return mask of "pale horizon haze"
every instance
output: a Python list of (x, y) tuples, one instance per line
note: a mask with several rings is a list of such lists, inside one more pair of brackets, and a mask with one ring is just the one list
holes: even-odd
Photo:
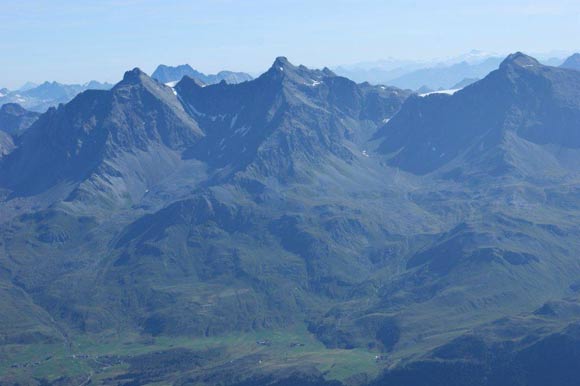
[(266, 1), (202, 0), (198, 1), (106, 0), (95, 2), (81, 2), (69, 0), (39, 1), (25, 0), (14, 2), (0, 0), (0, 87), (17, 88), (26, 82), (58, 81), (64, 83), (82, 83), (92, 80), (117, 82), (126, 70), (137, 66), (150, 74), (158, 64), (174, 65), (186, 63), (203, 72), (212, 73), (222, 70), (244, 71), (255, 75), (268, 68), (276, 56), (286, 56), (294, 63), (319, 68), (390, 58), (420, 60), (458, 56), (474, 49), (501, 54), (518, 51), (530, 53), (573, 52), (580, 50), (580, 2), (564, 0), (540, 1), (518, 0), (461, 1), (455, 0), (425, 1), (327, 0), (313, 1), (296, 0)]

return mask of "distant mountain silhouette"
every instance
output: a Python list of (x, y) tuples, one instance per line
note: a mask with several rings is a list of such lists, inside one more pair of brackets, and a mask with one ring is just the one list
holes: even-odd
[(45, 112), (48, 108), (57, 106), (61, 103), (67, 103), (73, 98), (81, 92), (90, 89), (109, 89), (112, 85), (105, 83), (101, 83), (94, 81), (82, 85), (75, 84), (71, 85), (62, 84), (57, 82), (45, 82), (39, 85), (28, 83), (19, 90), (9, 92), (0, 97), (0, 106), (4, 104), (13, 103), (19, 104), (25, 108), (37, 112)]
[(465, 79), (481, 79), (498, 66), (503, 58), (473, 50), (470, 54), (444, 61), (419, 62), (390, 60), (392, 61), (363, 64), (337, 68), (335, 72), (361, 82), (366, 81), (376, 84), (387, 84), (402, 88), (415, 90), (420, 93), (424, 93), (426, 89), (432, 90), (445, 89), (451, 89)]
[(168, 83), (180, 81), (185, 75), (198, 80), (204, 84), (214, 84), (223, 81), (230, 84), (240, 83), (251, 80), (253, 78), (248, 74), (241, 72), (222, 71), (216, 74), (207, 75), (195, 70), (188, 64), (174, 66), (159, 65), (152, 75), (152, 78), (164, 83)]
[(474, 63), (462, 62), (449, 65), (443, 65), (420, 69), (390, 80), (386, 83), (398, 87), (407, 88), (415, 90), (423, 86), (426, 86), (432, 89), (449, 89), (466, 78), (481, 78), (497, 67), (502, 59), (493, 57), (487, 59), (482, 62)]
[(562, 65), (559, 67), (564, 68), (578, 70), (580, 71), (580, 55), (579, 53), (575, 53), (566, 59)]

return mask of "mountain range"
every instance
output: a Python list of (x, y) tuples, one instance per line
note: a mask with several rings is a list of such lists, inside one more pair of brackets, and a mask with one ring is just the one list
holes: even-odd
[[(393, 59), (371, 63), (364, 63), (348, 66), (339, 66), (334, 70), (339, 74), (361, 82), (367, 81), (377, 84), (386, 84), (407, 89), (416, 90), (420, 92), (426, 92), (426, 90), (455, 89), (457, 84), (461, 84), (468, 80), (479, 80), (498, 67), (504, 57), (497, 54), (474, 50), (466, 54), (451, 58), (428, 61), (405, 61)], [(561, 59), (543, 55), (541, 61), (546, 64), (553, 65), (558, 65), (562, 63)]]
[(433, 67), (420, 69), (411, 72), (389, 80), (387, 84), (393, 85), (398, 87), (409, 88), (415, 90), (423, 86), (426, 86), (432, 89), (450, 89), (456, 84), (461, 82), (465, 79), (474, 78), (478, 79), (482, 78), (490, 72), (498, 67), (502, 59), (497, 57), (493, 57), (477, 63), (462, 62), (449, 65), (441, 65)]
[(12, 92), (5, 88), (0, 94), (0, 106), (9, 103), (16, 103), (29, 110), (37, 112), (44, 112), (50, 107), (55, 107), (62, 103), (67, 103), (80, 93), (89, 89), (109, 89), (112, 85), (95, 81), (91, 81), (85, 84), (63, 84), (56, 82), (47, 82), (37, 85), (27, 83), (23, 88)]
[(214, 84), (224, 81), (229, 84), (235, 84), (247, 81), (252, 80), (252, 76), (246, 73), (241, 72), (221, 71), (219, 73), (207, 75), (192, 68), (190, 65), (186, 64), (175, 66), (168, 66), (163, 64), (158, 66), (151, 76), (152, 78), (157, 80), (162, 83), (176, 83), (186, 76), (197, 80), (204, 84)]
[(580, 355), (580, 251), (580, 71), (548, 66), (520, 52), (503, 59), (492, 72), (451, 95), (438, 93), (422, 96), (394, 87), (357, 83), (328, 69), (314, 70), (279, 57), (260, 77), (235, 84), (224, 82), (211, 84), (185, 74), (171, 87), (135, 68), (110, 90), (86, 90), (70, 101), (36, 116), (11, 106), (5, 114), (22, 120), (0, 120), (4, 155), (0, 161), (0, 309), (0, 384), (83, 384), (266, 385), (401, 385), (576, 385)]

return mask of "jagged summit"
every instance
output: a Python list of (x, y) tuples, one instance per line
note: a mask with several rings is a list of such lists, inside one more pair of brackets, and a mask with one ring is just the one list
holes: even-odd
[(323, 73), (327, 76), (337, 76), (335, 72), (333, 72), (330, 68), (326, 67), (325, 66), (322, 70)]
[(317, 86), (322, 82), (324, 78), (337, 77), (333, 72), (327, 69), (322, 70), (316, 69), (311, 69), (303, 65), (295, 65), (292, 63), (284, 56), (279, 56), (274, 61), (269, 70), (262, 75), (261, 78), (266, 78), (273, 79), (277, 81), (282, 81), (287, 84), (294, 84), (312, 86)]
[(391, 117), (400, 107), (408, 93), (381, 86), (359, 85), (348, 79), (336, 75), (329, 70), (310, 69), (303, 65), (294, 65), (286, 57), (280, 56), (273, 61), (271, 67), (257, 79), (236, 85), (216, 84), (201, 87), (193, 78), (185, 77), (174, 88), (186, 109), (199, 124), (207, 136), (187, 155), (207, 162), (213, 167), (228, 170), (245, 170), (250, 166), (265, 174), (284, 178), (293, 176), (295, 165), (305, 161), (318, 162), (331, 156), (350, 160), (354, 153), (342, 142), (346, 137), (353, 142), (367, 135), (359, 121), (363, 120), (372, 127)]
[(521, 52), (517, 52), (512, 54), (511, 54), (501, 63), (500, 68), (505, 68), (509, 66), (525, 67), (542, 66), (536, 59)]
[(137, 94), (142, 90), (152, 95), (155, 99), (162, 100), (166, 104), (177, 110), (175, 111), (180, 111), (180, 115), (185, 116), (185, 112), (182, 109), (176, 97), (170, 87), (167, 86), (152, 78), (140, 69), (137, 67), (129, 71), (125, 72), (123, 79), (112, 88), (113, 94), (120, 98), (132, 101), (143, 97)]
[(145, 79), (150, 77), (139, 68), (137, 67), (136, 67), (131, 70), (124, 73), (123, 79), (120, 83), (136, 83), (141, 82)]
[(163, 70), (167, 70), (173, 68), (178, 69), (176, 70), (191, 71), (196, 71), (188, 64), (184, 64), (178, 65), (174, 67), (169, 66), (162, 64), (158, 66), (158, 69)]
[(176, 66), (169, 66), (162, 64), (160, 64), (150, 77), (162, 83), (179, 82), (184, 76), (188, 76), (192, 78), (196, 79), (204, 84), (214, 84), (223, 81), (227, 82), (229, 84), (235, 84), (244, 82), (252, 79), (251, 75), (241, 72), (221, 71), (216, 74), (205, 74), (192, 68), (189, 64), (184, 64)]
[(322, 76), (331, 77), (336, 77), (337, 75), (331, 70), (327, 67), (325, 67), (321, 70), (317, 69), (313, 69), (301, 64), (299, 65), (295, 65), (289, 61), (287, 57), (283, 56), (278, 56), (274, 61), (270, 69), (278, 72), (283, 71), (298, 71), (304, 73), (306, 72), (315, 73)]
[(283, 56), (278, 56), (274, 61), (266, 73), (262, 75), (273, 75), (280, 78), (286, 78), (299, 72), (309, 71), (306, 67), (302, 66), (296, 66), (291, 63), (287, 58)]
[(188, 76), (197, 79), (205, 83), (207, 79), (206, 75), (194, 69), (188, 64), (183, 64), (176, 66), (171, 66), (160, 64), (152, 74), (151, 77), (156, 80), (162, 83), (179, 82), (183, 77)]
[(197, 78), (186, 75), (176, 84), (180, 85), (179, 84), (184, 87), (204, 87), (207, 85), (206, 84)]
[(280, 56), (275, 59), (275, 60), (272, 65), (272, 68), (282, 70), (287, 67), (292, 67), (290, 68), (296, 67), (284, 56)]
[(291, 83), (301, 84), (311, 86), (317, 86), (326, 78), (341, 78), (327, 67), (325, 67), (321, 70), (319, 69), (309, 68), (302, 64), (296, 65), (289, 61), (287, 57), (283, 56), (278, 56), (267, 71), (262, 76), (288, 81)]

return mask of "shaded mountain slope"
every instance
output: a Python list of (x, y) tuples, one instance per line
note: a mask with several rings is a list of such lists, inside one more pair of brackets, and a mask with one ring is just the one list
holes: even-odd
[(40, 115), (40, 114), (26, 110), (17, 104), (5, 104), (0, 107), (0, 131), (3, 131), (11, 135), (21, 135)]
[(369, 135), (369, 130), (398, 111), (402, 102), (409, 94), (400, 90), (382, 87), (374, 87), (367, 84), (358, 85), (327, 70), (313, 71), (301, 66), (295, 67), (285, 58), (278, 58), (269, 70), (256, 80), (239, 85), (220, 85), (201, 87), (187, 77), (176, 86), (176, 90), (192, 114), (206, 133), (206, 137), (192, 150), (191, 155), (221, 167), (241, 168), (252, 162), (262, 175), (274, 174), (281, 177), (294, 171), (293, 162), (299, 160), (306, 162), (317, 162), (326, 152), (345, 160), (352, 158), (352, 153), (345, 141), (358, 143)]
[[(22, 139), (23, 145), (4, 162), (1, 184), (22, 195), (32, 195), (60, 183), (71, 184), (75, 186), (92, 178), (91, 183), (97, 184), (97, 193), (107, 190), (114, 195), (139, 194), (146, 190), (147, 181), (165, 173), (162, 168), (171, 167), (171, 152), (182, 150), (196, 142), (202, 135), (195, 123), (185, 112), (170, 88), (157, 83), (136, 69), (126, 73), (124, 79), (110, 91), (86, 91), (65, 106), (49, 110), (26, 132)], [(127, 177), (123, 189), (112, 180), (119, 175)], [(148, 151), (157, 145), (163, 153), (157, 155)], [(115, 161), (127, 156), (134, 160), (125, 158), (120, 163)], [(135, 179), (129, 182), (129, 173)], [(140, 193), (135, 191), (140, 184)]]
[(578, 349), (580, 342), (580, 331), (577, 319), (579, 315), (579, 305), (576, 296), (561, 300), (555, 300), (545, 304), (533, 312), (502, 318), (473, 330), (443, 345), (424, 355), (422, 359), (404, 367), (388, 371), (371, 385), (392, 385), (396, 386), (408, 384), (427, 385), (460, 385), (469, 384), (487, 386), (528, 385), (541, 386), (556, 383), (560, 385), (574, 385), (579, 374), (575, 365), (580, 359)]

